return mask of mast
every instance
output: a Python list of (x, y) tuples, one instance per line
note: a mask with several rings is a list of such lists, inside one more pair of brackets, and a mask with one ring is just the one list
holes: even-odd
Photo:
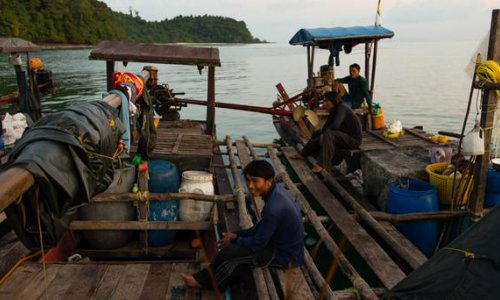
[[(478, 220), (483, 214), (483, 207), (486, 188), (487, 170), (491, 152), (490, 147), (495, 110), (489, 108), (494, 108), (497, 103), (497, 99), (496, 90), (483, 89), (483, 95), (481, 105), (481, 117), (480, 124), (483, 129), (484, 135), (485, 150), (484, 155), (478, 156), (476, 162), (474, 170), (474, 185), (471, 197), (471, 204), (470, 208), (472, 212), (472, 220)], [(500, 9), (496, 9), (492, 11), (492, 18), (490, 30), (489, 42), (487, 59), (490, 60), (500, 61)]]

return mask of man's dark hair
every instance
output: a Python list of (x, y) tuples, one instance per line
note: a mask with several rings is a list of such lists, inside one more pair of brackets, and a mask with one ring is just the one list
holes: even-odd
[(265, 179), (269, 179), (274, 178), (275, 174), (273, 166), (268, 162), (265, 160), (255, 160), (251, 162), (243, 169), (243, 174), (246, 176), (256, 177), (260, 177)]
[(360, 70), (360, 65), (356, 63), (352, 64), (349, 66), (349, 69), (354, 68), (358, 70), (359, 72)]
[(331, 101), (332, 103), (337, 105), (338, 104), (342, 103), (342, 98), (339, 93), (332, 91), (324, 94), (324, 101)]

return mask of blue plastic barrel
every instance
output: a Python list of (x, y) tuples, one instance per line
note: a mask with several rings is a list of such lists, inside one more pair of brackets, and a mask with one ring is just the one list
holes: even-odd
[[(175, 165), (169, 161), (161, 160), (152, 160), (148, 162), (149, 178), (149, 191), (153, 193), (169, 193), (178, 191), (180, 183), (179, 173)], [(179, 200), (170, 200), (168, 201), (149, 201), (149, 221), (176, 221), (178, 218), (178, 214)], [(173, 242), (177, 232), (172, 230), (150, 230), (148, 233), (148, 244), (151, 246), (164, 246)]]
[[(403, 179), (391, 185), (387, 207), (388, 213), (398, 214), (424, 212), (433, 212), (439, 210), (439, 205), (437, 189), (429, 183), (425, 181), (414, 179)], [(432, 256), (436, 247), (439, 237), (441, 226), (440, 222), (435, 220), (428, 221), (415, 221), (399, 222), (396, 228), (428, 257)]]
[(487, 173), (487, 179), (486, 192), (489, 193), (496, 194), (500, 194), (500, 171), (496, 171), (491, 164), (488, 166)]
[(487, 192), (485, 195), (484, 203), (484, 207), (486, 208), (490, 208), (500, 203), (500, 193), (493, 193)]

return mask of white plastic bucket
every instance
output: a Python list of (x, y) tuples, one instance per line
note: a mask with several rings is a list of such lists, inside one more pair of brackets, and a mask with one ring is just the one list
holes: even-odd
[[(182, 181), (179, 190), (180, 193), (194, 193), (208, 195), (214, 195), (213, 176), (211, 173), (200, 171), (184, 171), (182, 175)], [(214, 203), (212, 202), (189, 200), (181, 200), (179, 207), (179, 216), (181, 221), (204, 221), (208, 219)]]

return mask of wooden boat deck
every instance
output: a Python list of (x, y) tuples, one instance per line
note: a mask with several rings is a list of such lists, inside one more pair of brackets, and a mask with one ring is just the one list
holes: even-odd
[(24, 263), (0, 288), (0, 298), (5, 300), (10, 299), (175, 299), (179, 300), (186, 299), (217, 299), (213, 291), (186, 288), (180, 276), (180, 272), (189, 273), (195, 272), (200, 269), (200, 263), (194, 262), (184, 262), (126, 263), (121, 262), (103, 263), (90, 263), (58, 263), (46, 264), (44, 269), (42, 263)]

